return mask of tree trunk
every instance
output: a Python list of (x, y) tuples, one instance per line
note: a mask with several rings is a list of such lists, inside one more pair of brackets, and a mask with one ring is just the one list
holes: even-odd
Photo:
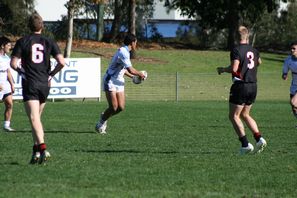
[[(129, 33), (131, 33), (135, 35), (136, 35), (136, 15), (135, 11), (136, 7), (136, 0), (129, 0), (129, 8), (128, 6), (129, 12), (128, 10), (129, 16)], [(136, 52), (137, 51), (134, 50), (130, 51), (130, 57), (131, 59), (135, 59), (136, 57)]]
[(135, 13), (136, 7), (136, 0), (130, 0), (129, 3), (129, 32), (135, 35), (136, 35), (136, 11)]
[(121, 7), (119, 3), (119, 0), (115, 0), (114, 5), (114, 19), (112, 23), (111, 33), (110, 38), (110, 42), (114, 42), (115, 41), (118, 34), (120, 30), (121, 21), (122, 11)]
[(234, 47), (236, 43), (236, 39), (235, 38), (236, 32), (239, 26), (239, 22), (238, 3), (236, 3), (231, 0), (229, 2), (229, 14), (227, 18), (228, 18), (228, 42), (227, 46), (229, 50), (232, 50)]
[(96, 40), (98, 41), (102, 40), (104, 31), (104, 3), (100, 3), (98, 4), (97, 5), (97, 25), (96, 36)]
[(65, 58), (69, 58), (71, 54), (72, 43), (73, 37), (73, 27), (74, 11), (73, 3), (75, 3), (71, 0), (69, 1), (68, 14), (68, 33), (66, 45), (64, 52), (64, 56)]

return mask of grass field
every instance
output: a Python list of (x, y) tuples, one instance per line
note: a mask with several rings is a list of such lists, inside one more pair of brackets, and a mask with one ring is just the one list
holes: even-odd
[[(254, 114), (263, 133), (268, 142), (268, 148), (260, 155), (238, 156), (238, 150), (240, 145), (227, 118), (227, 104), (223, 102), (169, 102), (130, 102), (127, 106), (127, 111), (110, 120), (108, 134), (104, 136), (95, 133), (93, 129), (97, 115), (106, 105), (95, 102), (62, 102), (48, 103), (46, 111), (43, 118), (49, 150), (52, 155), (51, 161), (45, 166), (36, 166), (28, 165), (31, 149), (30, 129), (27, 123), (21, 104), (17, 103), (14, 119), (16, 127), (23, 129), (15, 133), (1, 133), (0, 143), (1, 161), (0, 197), (38, 197), (42, 195), (46, 197), (295, 197), (297, 192), (296, 188), (297, 168), (296, 144), (297, 133), (294, 127), (295, 121), (289, 114), (289, 108), (287, 102), (260, 102), (255, 105)], [(252, 136), (248, 134), (249, 139), (254, 143)]]
[[(297, 137), (297, 132), (295, 128), (296, 121), (291, 114), (288, 102), (288, 81), (286, 85), (277, 77), (280, 72), (282, 55), (264, 54), (264, 62), (260, 72), (261, 90), (271, 93), (280, 93), (277, 100), (269, 95), (259, 93), (260, 97), (254, 106), (252, 114), (258, 122), (259, 127), (268, 142), (268, 147), (264, 152), (258, 155), (238, 156), (240, 144), (227, 117), (228, 111), (227, 101), (209, 99), (193, 101), (183, 101), (179, 102), (169, 101), (127, 101), (126, 111), (111, 119), (108, 124), (108, 134), (104, 136), (94, 133), (94, 126), (100, 113), (106, 106), (106, 102), (86, 101), (66, 101), (48, 102), (43, 117), (46, 139), (52, 158), (45, 166), (33, 166), (28, 164), (31, 152), (31, 131), (21, 102), (15, 102), (13, 118), (13, 127), (19, 130), (14, 133), (0, 133), (0, 197), (188, 197), (260, 197), (296, 197), (297, 169), (296, 141)], [(141, 68), (146, 68), (150, 74), (157, 72), (212, 72), (217, 65), (228, 65), (228, 52), (169, 51), (165, 54), (174, 54), (163, 57), (163, 61), (157, 70), (155, 64), (142, 63), (139, 59), (135, 64)], [(140, 50), (139, 57), (154, 57), (155, 63), (162, 59), (161, 52)], [(190, 61), (193, 56), (195, 60), (188, 65), (187, 71), (178, 67), (183, 59), (171, 60), (175, 55)], [(227, 82), (227, 76), (222, 77), (216, 76), (222, 84)], [(251, 134), (247, 131), (249, 140), (254, 144)], [(198, 66), (193, 67), (194, 61), (199, 62)], [(108, 63), (107, 59), (103, 58), (103, 64)]]

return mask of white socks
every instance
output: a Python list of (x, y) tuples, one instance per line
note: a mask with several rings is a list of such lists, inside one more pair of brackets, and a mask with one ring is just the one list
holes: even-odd
[(10, 127), (10, 121), (4, 121), (4, 126), (3, 124), (4, 128)]

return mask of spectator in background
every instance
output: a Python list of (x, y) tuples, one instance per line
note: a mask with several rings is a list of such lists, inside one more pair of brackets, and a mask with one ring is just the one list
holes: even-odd
[(285, 60), (283, 66), (282, 72), (282, 76), (283, 80), (287, 80), (289, 71), (291, 71), (292, 75), (292, 77), (290, 89), (290, 102), (293, 114), (297, 119), (297, 41), (293, 42), (292, 42), (290, 46), (291, 53)]
[(11, 40), (6, 37), (2, 36), (1, 38), (0, 36), (0, 98), (4, 103), (5, 107), (4, 114), (4, 122), (3, 127), (4, 131), (9, 132), (15, 131), (14, 129), (10, 127), (12, 114), (13, 110), (13, 100), (12, 95), (14, 92), (14, 83), (13, 78), (10, 71), (10, 58), (8, 55), (11, 49)]

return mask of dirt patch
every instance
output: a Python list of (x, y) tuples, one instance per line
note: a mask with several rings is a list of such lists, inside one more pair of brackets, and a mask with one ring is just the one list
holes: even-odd
[[(92, 54), (109, 59), (113, 56), (115, 51), (107, 50), (110, 49), (115, 49), (120, 47), (120, 45), (109, 43), (95, 41), (85, 40), (74, 40), (72, 46), (72, 51), (84, 53), (88, 53)], [(157, 50), (167, 49), (171, 49), (173, 48), (167, 46), (163, 46), (157, 43), (143, 43), (139, 42), (138, 44), (138, 48), (142, 49)], [(150, 63), (154, 64), (155, 63), (167, 63), (164, 61), (159, 59), (147, 57), (141, 57), (137, 55), (135, 61)], [(60, 49), (64, 49), (66, 45), (66, 42), (58, 42), (58, 45), (62, 48)]]

